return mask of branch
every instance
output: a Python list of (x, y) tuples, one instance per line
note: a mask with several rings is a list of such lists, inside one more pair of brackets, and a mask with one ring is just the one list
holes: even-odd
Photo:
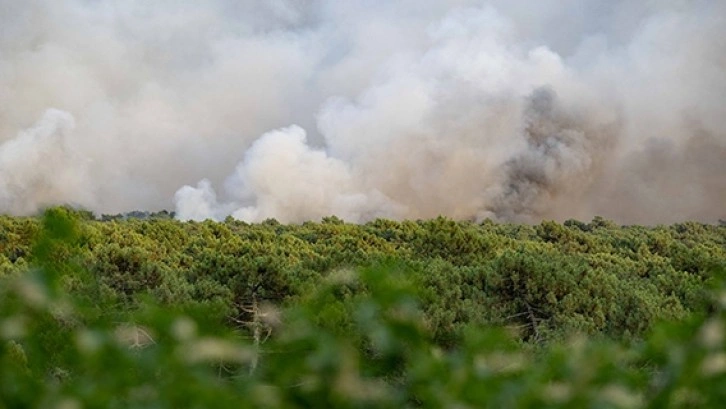
[(540, 337), (540, 335), (537, 326), (537, 319), (534, 315), (533, 310), (529, 303), (525, 302), (526, 308), (527, 306), (527, 311), (535, 337), (535, 341), (539, 341)]

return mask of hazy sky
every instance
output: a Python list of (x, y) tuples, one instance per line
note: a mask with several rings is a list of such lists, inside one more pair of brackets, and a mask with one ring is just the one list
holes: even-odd
[(208, 1), (0, 0), (0, 213), (30, 214), (47, 205), (69, 203), (103, 213), (174, 208), (181, 219), (221, 219), (229, 215), (252, 222), (270, 217), (296, 223), (333, 214), (355, 223), (376, 218), (425, 218), (443, 215), (459, 219), (532, 221), (603, 216), (625, 223), (664, 223), (692, 219), (714, 222), (726, 214), (726, 0), (677, 1), (547, 0), (534, 1), (404, 0), (400, 1), (292, 0), (212, 0)]

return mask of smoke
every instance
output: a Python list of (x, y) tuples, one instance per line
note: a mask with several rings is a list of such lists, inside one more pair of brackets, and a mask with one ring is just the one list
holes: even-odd
[(594, 0), (539, 1), (469, 0), (376, 2), (309, 0), (179, 2), (0, 0), (0, 212), (28, 215), (49, 204), (72, 203), (103, 213), (175, 207), (179, 219), (223, 219), (301, 221), (335, 215), (355, 223), (378, 218), (425, 218), (443, 215), (459, 219), (531, 220), (604, 217), (627, 223), (663, 223), (689, 219), (712, 221), (726, 216), (726, 76), (726, 3), (712, 0), (638, 2)]
[[(92, 204), (92, 184), (88, 181), (87, 165), (89, 161), (75, 150), (72, 132), (75, 126), (74, 118), (68, 113), (50, 108), (33, 127), (20, 133), (14, 138), (0, 145), (0, 196), (3, 200), (3, 207), (8, 211), (21, 214), (58, 201), (69, 203), (83, 202)], [(32, 191), (32, 195), (25, 194)]]

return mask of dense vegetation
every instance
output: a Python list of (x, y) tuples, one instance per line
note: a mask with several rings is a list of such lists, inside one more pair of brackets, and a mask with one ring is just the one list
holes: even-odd
[(237, 221), (183, 223), (163, 217), (95, 220), (87, 213), (55, 207), (42, 218), (0, 217), (0, 407), (23, 407), (313, 407), (581, 407), (704, 406), (726, 399), (725, 294), (719, 275), (726, 262), (726, 227), (691, 223), (655, 227), (620, 227), (602, 219), (530, 225), (460, 222), (444, 219), (396, 222), (382, 219), (362, 225), (347, 224), (335, 217), (300, 225), (282, 225), (273, 220), (253, 225)]

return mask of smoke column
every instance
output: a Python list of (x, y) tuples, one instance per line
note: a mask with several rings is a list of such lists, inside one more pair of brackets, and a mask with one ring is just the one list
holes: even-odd
[(0, 213), (31, 214), (48, 205), (69, 203), (103, 213), (174, 208), (181, 220), (236, 218), (252, 222), (274, 217), (283, 222), (299, 222), (334, 215), (356, 223), (378, 218), (426, 218), (443, 215), (459, 219), (537, 222), (542, 219), (590, 219), (597, 214), (624, 223), (666, 223), (685, 220), (715, 221), (726, 216), (726, 2), (711, 0), (610, 1), (606, 0), (479, 1), (461, 0), (345, 1), (323, 0), (176, 1), (0, 0)]

